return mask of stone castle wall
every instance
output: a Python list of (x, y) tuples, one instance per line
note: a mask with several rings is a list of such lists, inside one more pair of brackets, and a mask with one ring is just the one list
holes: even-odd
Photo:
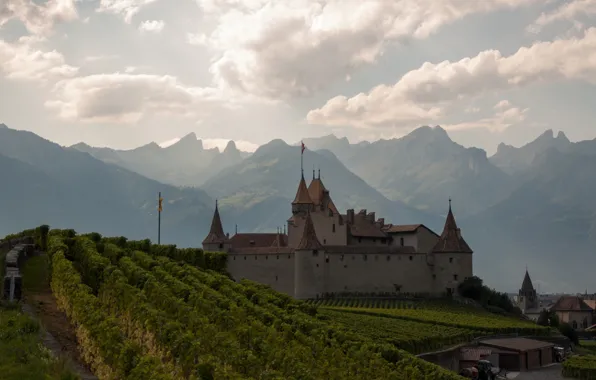
[[(396, 285), (401, 293), (444, 293), (447, 287), (455, 289), (460, 282), (472, 275), (472, 254), (452, 254), (428, 255), (424, 253), (398, 254), (327, 253), (322, 250), (315, 254), (311, 251), (298, 251), (294, 253), (274, 254), (229, 253), (228, 272), (237, 280), (244, 278), (269, 285), (276, 290), (298, 298), (314, 298), (325, 293), (358, 292), (369, 293), (396, 292)], [(429, 256), (434, 256), (435, 266), (429, 265)]]

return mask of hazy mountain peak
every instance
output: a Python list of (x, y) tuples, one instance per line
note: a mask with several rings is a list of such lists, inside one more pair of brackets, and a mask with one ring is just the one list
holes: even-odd
[[(85, 150), (93, 147), (83, 142), (79, 142), (79, 143), (74, 144), (69, 147), (72, 148), (79, 150)], [(2, 126), (0, 123), (0, 127)]]
[(192, 149), (203, 150), (203, 144), (202, 140), (199, 140), (194, 132), (192, 132), (184, 136), (177, 142), (173, 144), (169, 147), (167, 148), (174, 147), (176, 148), (174, 149), (185, 148)]
[(429, 142), (430, 140), (447, 141), (451, 142), (452, 141), (448, 135), (446, 130), (439, 126), (432, 127), (428, 126), (422, 126), (415, 129), (407, 135), (405, 136), (406, 138), (417, 139), (421, 140), (424, 142)]
[(238, 151), (236, 144), (234, 140), (230, 140), (223, 151), (223, 153), (227, 153), (234, 152)]
[(557, 138), (557, 140), (565, 141), (566, 142), (570, 142), (566, 135), (563, 131), (559, 131), (556, 138)]
[(8, 128), (6, 124), (2, 123), (0, 123), (0, 128)]
[(554, 133), (552, 129), (548, 129), (545, 131), (534, 140), (547, 140), (554, 139)]

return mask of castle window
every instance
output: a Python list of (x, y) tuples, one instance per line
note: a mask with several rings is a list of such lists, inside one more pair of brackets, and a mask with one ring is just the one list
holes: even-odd
[(451, 256), (449, 259), (449, 263), (453, 263), (453, 259)]
[(277, 255), (277, 259), (279, 259), (279, 255)]
[(390, 261), (391, 260), (391, 256), (387, 256), (387, 261)]
[(257, 255), (254, 256), (255, 260), (257, 260)]
[(577, 329), (578, 325), (576, 321), (574, 320), (572, 323), (572, 327), (573, 329)]
[(325, 262), (328, 263), (329, 263), (329, 257), (326, 257)]
[(278, 277), (276, 274), (275, 279), (277, 281), (278, 281)]
[(376, 239), (374, 238), (372, 240), (374, 244), (376, 241)]
[(313, 256), (318, 256), (318, 250), (313, 250)]
[(458, 275), (456, 274), (454, 274), (453, 277), (456, 282), (458, 279)]
[(244, 256), (244, 260), (248, 259), (246, 258), (248, 257)]
[(291, 255), (288, 255), (288, 259), (292, 258), (291, 257)]
[(344, 260), (344, 256), (343, 253), (340, 257), (340, 261), (343, 261)]
[(249, 245), (254, 246), (255, 245), (255, 241), (254, 240), (250, 240), (249, 243)]
[(219, 246), (220, 249), (223, 249), (223, 243), (220, 243)]
[(265, 256), (266, 260), (268, 260), (268, 255)]
[(316, 265), (317, 269), (319, 266), (318, 262)]
[(404, 239), (402, 236), (400, 239), (400, 244), (403, 248), (404, 244)]
[(332, 224), (332, 232), (335, 233), (336, 232), (336, 228), (335, 224)]
[(237, 259), (235, 258), (237, 257), (233, 256), (233, 260)]
[(412, 261), (413, 261), (413, 256), (409, 256), (409, 260)]
[(362, 239), (360, 238), (358, 238), (358, 242), (361, 243), (362, 241)]
[(364, 262), (365, 261), (367, 261), (367, 255), (363, 255)]
[(436, 274), (433, 274), (432, 277), (433, 280), (437, 279), (436, 278)]
[(326, 244), (326, 239), (323, 239), (323, 244)]
[(382, 244), (386, 244), (386, 239), (384, 238), (382, 238), (381, 241)]

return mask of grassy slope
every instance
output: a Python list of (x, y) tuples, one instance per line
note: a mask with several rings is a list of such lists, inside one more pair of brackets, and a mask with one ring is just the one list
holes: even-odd
[(1, 307), (0, 312), (0, 370), (1, 378), (5, 380), (45, 380), (58, 379), (62, 380), (77, 379), (66, 367), (65, 362), (53, 358), (48, 350), (43, 347), (40, 342), (40, 326), (38, 322), (28, 317), (14, 307)]

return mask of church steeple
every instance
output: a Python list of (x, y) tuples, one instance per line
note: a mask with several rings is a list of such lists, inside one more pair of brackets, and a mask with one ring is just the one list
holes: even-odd
[(438, 253), (473, 253), (473, 251), (465, 241), (461, 235), (461, 231), (457, 225), (452, 211), (451, 202), (451, 198), (449, 198), (449, 208), (443, 231), (438, 241), (431, 252)]
[(203, 244), (222, 243), (227, 240), (227, 236), (225, 234), (223, 230), (221, 219), (218, 208), (218, 201), (216, 201), (215, 209), (209, 233), (205, 239), (203, 240)]
[(522, 284), (521, 291), (527, 292), (531, 292), (535, 290), (534, 288), (528, 272), (527, 267), (526, 270), (524, 278)]
[(316, 250), (324, 248), (317, 237), (310, 213), (308, 211), (305, 223), (301, 240), (295, 250)]

